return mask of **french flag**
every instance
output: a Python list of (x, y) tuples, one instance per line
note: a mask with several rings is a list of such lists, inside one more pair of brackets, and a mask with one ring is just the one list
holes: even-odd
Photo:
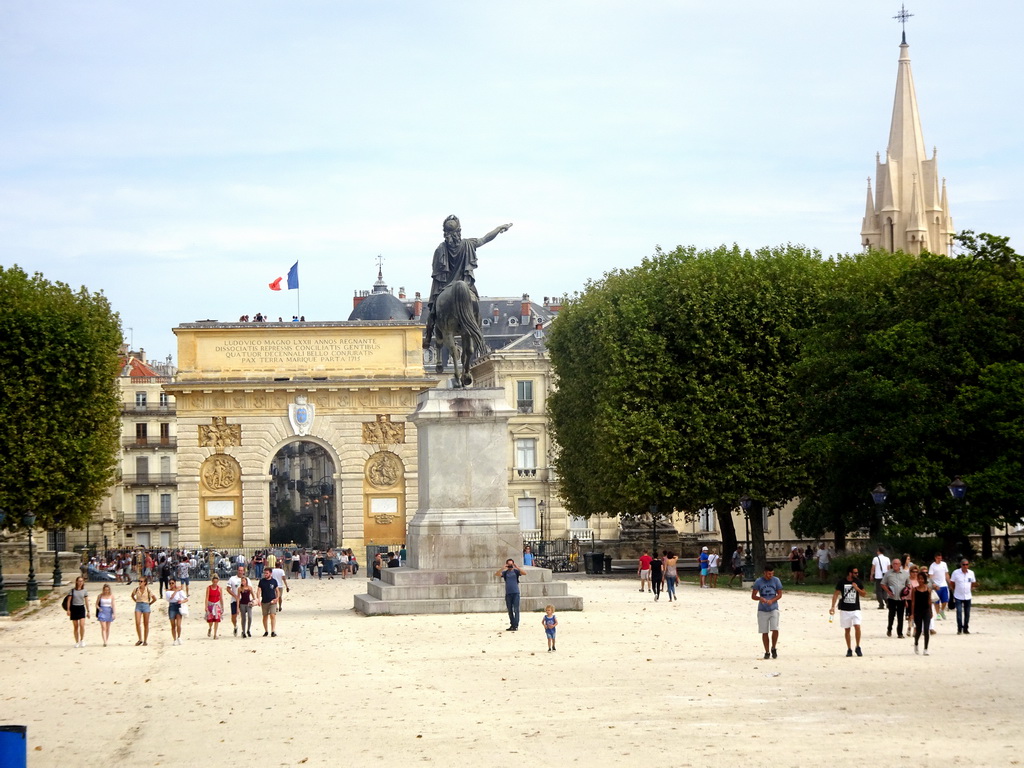
[[(298, 261), (290, 269), (287, 276), (287, 289), (291, 290), (299, 288), (298, 268)], [(269, 288), (274, 291), (278, 291), (282, 290), (282, 285), (283, 277), (278, 277), (269, 284)]]

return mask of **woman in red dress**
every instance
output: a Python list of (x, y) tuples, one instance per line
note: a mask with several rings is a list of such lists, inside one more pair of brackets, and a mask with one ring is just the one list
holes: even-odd
[(216, 574), (212, 576), (211, 584), (206, 588), (206, 620), (208, 624), (208, 637), (212, 635), (213, 639), (217, 639), (217, 633), (223, 614), (223, 592), (220, 587), (219, 582), (219, 578)]

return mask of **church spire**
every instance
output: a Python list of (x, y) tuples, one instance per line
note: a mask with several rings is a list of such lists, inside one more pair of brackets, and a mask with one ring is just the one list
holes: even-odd
[[(919, 253), (923, 246), (937, 253), (950, 253), (953, 223), (947, 209), (944, 190), (940, 193), (936, 153), (930, 159), (926, 152), (905, 31), (906, 22), (912, 15), (903, 6), (895, 17), (904, 27), (901, 41), (888, 143), (884, 163), (876, 159), (876, 189), (872, 210), (866, 212), (861, 233), (861, 241), (864, 247)], [(873, 204), (869, 194), (869, 208)]]

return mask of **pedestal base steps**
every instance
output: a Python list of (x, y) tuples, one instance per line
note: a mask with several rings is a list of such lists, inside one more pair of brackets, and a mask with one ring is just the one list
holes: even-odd
[[(496, 569), (422, 570), (410, 568), (383, 569), (381, 580), (369, 581), (367, 593), (355, 596), (354, 609), (365, 615), (453, 614), (458, 613), (506, 613), (504, 581), (494, 575)], [(569, 595), (567, 582), (553, 581), (551, 570), (527, 567), (520, 581), (520, 610), (523, 614), (543, 610), (549, 603), (558, 611), (583, 610), (583, 598)]]

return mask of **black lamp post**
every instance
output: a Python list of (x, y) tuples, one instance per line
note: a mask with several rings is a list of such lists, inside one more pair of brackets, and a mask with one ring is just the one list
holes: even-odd
[(884, 506), (887, 499), (887, 490), (883, 487), (881, 483), (877, 483), (870, 493), (876, 508), (876, 522), (879, 533), (881, 536), (882, 524), (882, 515)]
[(542, 498), (538, 503), (540, 521), (540, 536), (541, 542), (546, 541), (545, 532), (545, 510), (546, 506), (545, 502)]
[(961, 502), (965, 497), (967, 485), (958, 474), (955, 478), (947, 487), (953, 499)]
[(53, 588), (56, 589), (60, 588), (62, 580), (62, 575), (59, 558), (60, 550), (58, 542), (58, 538), (56, 528), (53, 532), (54, 558), (53, 583)]
[(652, 553), (654, 557), (657, 557), (657, 530), (659, 517), (658, 512), (658, 504), (652, 504), (649, 508), (652, 524)]
[(29, 541), (29, 568), (28, 579), (26, 585), (26, 602), (33, 603), (38, 601), (38, 586), (36, 579), (34, 567), (33, 544), (33, 527), (37, 517), (31, 513), (26, 513), (22, 520), (28, 529)]
[[(8, 605), (8, 597), (4, 587), (2, 572), (2, 558), (0, 558), (0, 616), (9, 616)], [(0, 509), (0, 529), (2, 529), (6, 514), (5, 510)]]
[(872, 490), (870, 493), (873, 500), (876, 505), (880, 506), (884, 505), (887, 499), (887, 490), (879, 482)]

